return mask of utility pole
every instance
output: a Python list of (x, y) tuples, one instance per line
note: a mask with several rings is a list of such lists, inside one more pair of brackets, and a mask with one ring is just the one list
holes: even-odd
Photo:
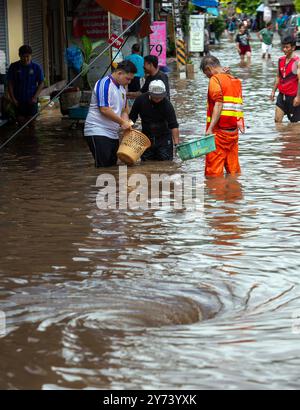
[(154, 0), (150, 0), (150, 7), (151, 21), (153, 22), (155, 18), (155, 9)]
[[(143, 54), (142, 55), (146, 56), (149, 52), (149, 37), (144, 37), (142, 40), (142, 46), (143, 44), (142, 50)], [(142, 0), (142, 7), (144, 11), (146, 8), (146, 0)]]
[(186, 49), (185, 44), (182, 27), (181, 19), (180, 0), (174, 0), (173, 3), (173, 16), (175, 28), (176, 38), (176, 47), (177, 65), (178, 69), (180, 72), (180, 77), (182, 78), (186, 78)]

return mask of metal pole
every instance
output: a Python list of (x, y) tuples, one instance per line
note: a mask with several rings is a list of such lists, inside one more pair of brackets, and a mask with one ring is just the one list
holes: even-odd
[(154, 0), (150, 0), (150, 5), (151, 21), (153, 22), (155, 19), (155, 11)]
[[(143, 51), (142, 49), (143, 53), (142, 52), (143, 56), (148, 55), (150, 51), (149, 50), (149, 42), (148, 37), (145, 37), (143, 40)], [(146, 0), (142, 0), (142, 9), (146, 10)]]
[[(112, 34), (112, 27), (111, 14), (112, 13), (108, 12), (108, 39), (110, 39)], [(109, 51), (109, 53), (111, 64), (112, 62), (112, 57), (113, 59), (112, 52), (112, 46)]]

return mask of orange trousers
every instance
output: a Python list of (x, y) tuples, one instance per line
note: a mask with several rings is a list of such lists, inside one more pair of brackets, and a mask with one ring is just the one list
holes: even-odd
[(218, 129), (214, 131), (215, 135), (216, 146), (217, 150), (211, 153), (206, 156), (206, 161), (205, 176), (220, 176), (224, 175), (224, 168), (227, 173), (233, 175), (241, 173), (241, 170), (239, 162), (238, 149), (238, 142), (239, 136), (237, 131), (233, 132), (226, 131)]

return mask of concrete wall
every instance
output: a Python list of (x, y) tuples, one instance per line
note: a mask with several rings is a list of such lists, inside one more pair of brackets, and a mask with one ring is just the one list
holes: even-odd
[(19, 60), (19, 56), (18, 53), (19, 47), (23, 45), (24, 40), (23, 17), (23, 13), (22, 0), (9, 0), (7, 3), (8, 32), (9, 53), (10, 59), (10, 63), (14, 62)]

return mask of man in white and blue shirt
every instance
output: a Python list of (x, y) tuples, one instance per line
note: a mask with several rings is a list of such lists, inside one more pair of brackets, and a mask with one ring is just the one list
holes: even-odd
[(124, 61), (119, 63), (117, 69), (110, 75), (98, 81), (95, 86), (92, 97), (88, 115), (86, 120), (84, 134), (94, 158), (96, 167), (108, 167), (117, 165), (117, 153), (119, 146), (119, 129), (126, 130), (131, 129), (131, 125), (128, 114), (126, 91), (125, 87), (132, 81), (137, 70), (134, 64), (129, 61)]

